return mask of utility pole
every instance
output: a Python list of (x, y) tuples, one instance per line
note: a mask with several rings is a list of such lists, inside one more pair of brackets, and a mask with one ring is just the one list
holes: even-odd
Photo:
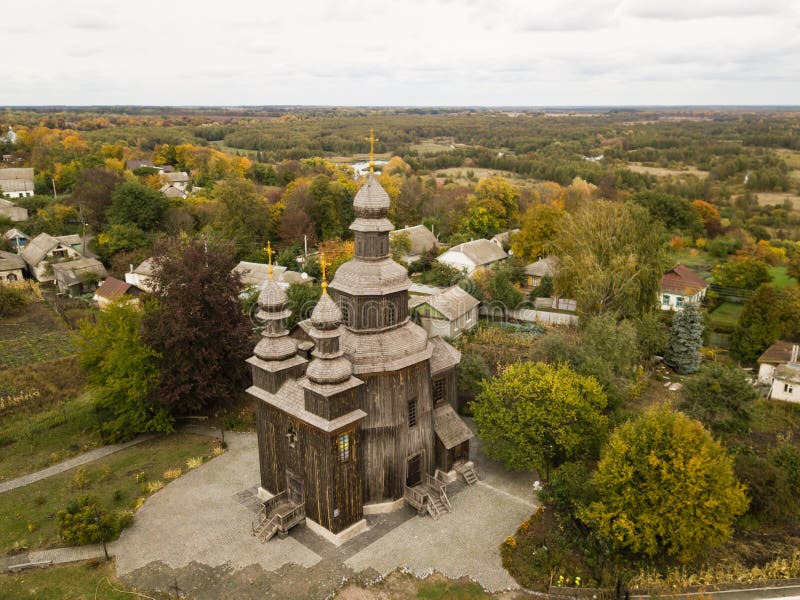
[(51, 177), (51, 181), (53, 189), (54, 197), (54, 199), (57, 199), (57, 193), (55, 184), (54, 179), (55, 178)]

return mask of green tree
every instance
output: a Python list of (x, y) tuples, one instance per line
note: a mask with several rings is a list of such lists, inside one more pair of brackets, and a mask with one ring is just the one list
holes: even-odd
[(112, 224), (133, 224), (145, 231), (153, 230), (160, 225), (168, 206), (168, 201), (161, 192), (145, 186), (137, 182), (127, 182), (118, 186), (114, 191), (111, 197), (111, 203), (107, 210), (108, 221)]
[(695, 376), (686, 380), (680, 408), (693, 417), (699, 420), (712, 431), (723, 432), (749, 432), (752, 405), (759, 396), (740, 368), (713, 362), (704, 364)]
[(733, 333), (731, 341), (731, 354), (736, 358), (743, 361), (753, 362), (774, 342), (780, 337), (782, 329), (783, 307), (781, 300), (781, 295), (771, 284), (763, 284), (757, 288), (753, 295), (746, 302)]
[(122, 529), (130, 524), (130, 519), (126, 517), (120, 517), (102, 508), (95, 499), (88, 496), (83, 496), (68, 503), (66, 507), (57, 513), (61, 538), (69, 545), (84, 545), (102, 543), (108, 561), (109, 556), (105, 546), (106, 542), (110, 540), (119, 533)]
[(582, 518), (604, 542), (616, 551), (650, 559), (667, 557), (687, 563), (709, 548), (720, 545), (731, 537), (733, 521), (746, 510), (748, 502), (743, 487), (735, 478), (731, 459), (723, 448), (700, 423), (663, 405), (619, 427), (612, 435), (604, 449), (592, 481), (599, 498), (582, 512)]
[(400, 262), (403, 256), (407, 256), (411, 252), (412, 246), (411, 240), (409, 234), (406, 232), (400, 232), (390, 237), (390, 254), (393, 260)]
[(115, 253), (126, 251), (131, 251), (146, 247), (148, 244), (148, 239), (146, 235), (139, 227), (134, 224), (116, 224), (110, 226), (104, 231), (98, 235), (96, 240), (97, 252), (103, 260), (108, 261)]
[(236, 248), (237, 259), (259, 252), (266, 244), (267, 240), (274, 239), (277, 235), (278, 220), (273, 220), (273, 214), (268, 203), (258, 195), (257, 188), (253, 182), (245, 179), (228, 179), (216, 184), (213, 194), (219, 205), (213, 225), (214, 230), (224, 239), (233, 242)]
[(288, 322), (288, 326), (292, 327), (297, 323), (310, 317), (311, 313), (319, 300), (321, 296), (321, 286), (317, 284), (301, 283), (292, 283), (287, 290), (287, 294), (289, 301), (288, 307), (292, 312)]
[(482, 383), (480, 392), (472, 404), (476, 424), (489, 456), (503, 462), (508, 468), (516, 470), (537, 469), (547, 480), (551, 468), (576, 457), (595, 453), (605, 437), (608, 423), (603, 411), (606, 406), (606, 396), (595, 378), (578, 375), (566, 364), (552, 365), (544, 363), (517, 363), (507, 367), (500, 376)]
[(650, 311), (656, 301), (659, 283), (668, 262), (662, 239), (662, 228), (651, 221), (645, 208), (598, 200), (585, 206), (575, 214), (566, 214), (561, 222), (558, 234), (551, 244), (560, 261), (554, 280), (555, 289), (563, 296), (574, 298), (580, 311), (586, 315), (615, 312), (624, 317), (636, 316)]
[(660, 317), (656, 312), (646, 313), (638, 318), (634, 319), (633, 324), (636, 331), (636, 336), (640, 360), (644, 362), (652, 361), (655, 356), (663, 356), (669, 344), (669, 334), (667, 329)]
[(82, 208), (87, 222), (96, 232), (106, 225), (106, 212), (111, 203), (112, 195), (116, 187), (124, 181), (123, 177), (117, 173), (101, 168), (86, 168), (77, 171), (77, 181), (70, 200), (71, 204)]
[(762, 260), (747, 256), (736, 256), (725, 262), (717, 264), (712, 271), (715, 283), (722, 286), (754, 290), (761, 284), (771, 282), (771, 277), (767, 266)]
[(86, 372), (99, 412), (104, 418), (102, 426), (105, 441), (116, 441), (128, 439), (138, 433), (150, 431), (172, 431), (172, 419), (165, 407), (154, 400), (153, 393), (159, 381), (159, 355), (142, 341), (140, 334), (143, 315), (139, 309), (128, 304), (113, 303), (104, 310), (98, 313), (94, 323), (85, 320), (81, 326), (79, 339), (80, 363)]
[(252, 350), (251, 325), (242, 311), (239, 299), (240, 281), (231, 271), (235, 264), (232, 246), (220, 243), (207, 243), (201, 240), (182, 239), (167, 242), (159, 248), (155, 256), (155, 270), (152, 278), (153, 292), (157, 304), (146, 313), (143, 325), (143, 338), (160, 356), (161, 371), (156, 396), (174, 414), (185, 414), (227, 405), (242, 389), (246, 372), (244, 361)]
[(520, 231), (512, 236), (511, 243), (511, 248), (514, 256), (524, 263), (533, 262), (547, 255), (550, 242), (555, 239), (558, 231), (559, 225), (564, 213), (560, 208), (549, 204), (535, 204), (527, 209), (523, 216)]
[(700, 364), (700, 355), (699, 351), (701, 347), (704, 327), (703, 322), (703, 317), (696, 305), (691, 304), (675, 314), (669, 336), (669, 344), (665, 357), (665, 362), (679, 373), (688, 374), (696, 372)]
[(689, 201), (684, 198), (658, 191), (646, 190), (633, 195), (633, 201), (647, 209), (653, 218), (662, 222), (668, 230), (678, 230), (685, 231), (697, 236), (703, 232), (703, 223), (697, 210)]

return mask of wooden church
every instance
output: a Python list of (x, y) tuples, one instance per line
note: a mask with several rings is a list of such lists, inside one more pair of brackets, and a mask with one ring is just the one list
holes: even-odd
[(441, 338), (428, 339), (426, 332), (409, 318), (408, 293), (410, 282), (406, 269), (389, 256), (390, 198), (374, 175), (371, 162), (370, 174), (354, 198), (355, 220), (350, 227), (355, 237), (355, 257), (338, 268), (329, 286), (323, 274), (323, 292), (309, 319), (300, 324), (299, 334), (291, 335), (285, 323), (290, 314), (286, 292), (270, 278), (258, 297), (258, 317), (266, 326), (249, 362), (254, 384), (246, 391), (255, 398), (260, 470), (260, 491), (265, 504), (252, 532), (264, 541), (301, 521), (338, 544), (366, 529), (365, 515), (397, 510), (407, 504), (436, 518), (450, 508), (445, 485), (460, 473), (470, 484), (476, 480), (468, 460), (471, 432), (456, 413), (456, 372), (461, 354)]

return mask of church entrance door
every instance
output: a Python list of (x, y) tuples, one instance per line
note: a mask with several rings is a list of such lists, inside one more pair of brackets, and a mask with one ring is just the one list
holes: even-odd
[(408, 459), (407, 467), (406, 486), (411, 487), (418, 485), (421, 481), (421, 454), (416, 454)]
[(302, 479), (295, 474), (287, 470), (287, 494), (290, 501), (298, 505), (304, 503), (304, 483)]

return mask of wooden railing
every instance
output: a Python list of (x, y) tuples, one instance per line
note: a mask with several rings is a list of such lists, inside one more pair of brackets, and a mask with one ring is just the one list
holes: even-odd
[(294, 508), (286, 514), (278, 514), (279, 520), (279, 528), (284, 531), (291, 527), (305, 517), (304, 502)]
[(446, 483), (426, 473), (425, 475), (425, 480), (426, 486), (438, 491), (439, 498), (448, 511), (452, 511), (452, 508), (446, 493)]
[(416, 509), (421, 510), (425, 505), (428, 494), (422, 490), (414, 487), (404, 486), (404, 499)]
[(265, 514), (269, 514), (270, 511), (286, 499), (287, 494), (286, 490), (280, 492), (271, 498), (265, 501), (263, 504)]

